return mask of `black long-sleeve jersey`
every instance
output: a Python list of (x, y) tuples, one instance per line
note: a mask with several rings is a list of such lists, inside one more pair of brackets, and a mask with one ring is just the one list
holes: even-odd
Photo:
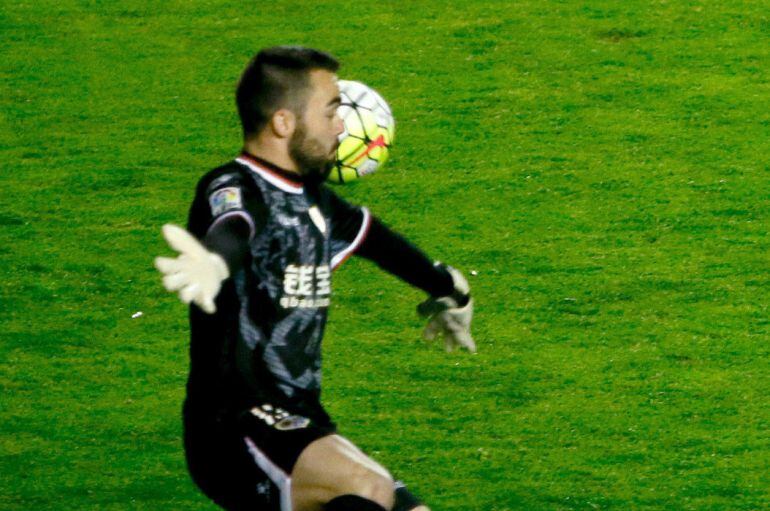
[(322, 421), (329, 420), (320, 404), (321, 364), (321, 345), (332, 288), (331, 273), (357, 249), (384, 268), (432, 294), (446, 294), (451, 291), (451, 277), (431, 265), (424, 255), (372, 217), (367, 209), (350, 205), (324, 186), (305, 186), (293, 176), (263, 160), (246, 154), (206, 174), (199, 182), (188, 220), (188, 230), (200, 239), (234, 215), (242, 218), (249, 226), (247, 249), (244, 261), (225, 282), (216, 300), (217, 312), (209, 316), (193, 305), (190, 312), (191, 334), (191, 364), (185, 409), (187, 414), (237, 413), (265, 399), (290, 411)]

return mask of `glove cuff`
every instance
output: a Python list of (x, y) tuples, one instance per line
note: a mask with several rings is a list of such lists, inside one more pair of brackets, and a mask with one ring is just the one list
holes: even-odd
[(470, 287), (467, 280), (460, 271), (453, 267), (443, 263), (437, 262), (436, 265), (441, 267), (447, 271), (452, 278), (453, 286), (453, 292), (445, 297), (439, 297), (442, 299), (449, 299), (451, 302), (450, 308), (461, 308), (466, 306), (470, 299)]
[(439, 297), (432, 297), (419, 304), (417, 308), (418, 314), (423, 317), (430, 317), (439, 312), (449, 309), (464, 309), (472, 304), (469, 285), (462, 273), (450, 266), (436, 261), (435, 266), (442, 268), (451, 276), (453, 284), (453, 290), (451, 294)]
[(454, 286), (455, 292), (464, 295), (470, 295), (470, 288), (469, 284), (467, 280), (460, 271), (453, 267), (449, 265), (442, 265), (448, 271), (452, 278)]

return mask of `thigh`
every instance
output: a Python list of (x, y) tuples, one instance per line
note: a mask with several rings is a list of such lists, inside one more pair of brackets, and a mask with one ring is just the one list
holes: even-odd
[(360, 495), (385, 505), (392, 504), (394, 488), (392, 477), (386, 469), (365, 454), (349, 440), (335, 434), (321, 438), (309, 445), (301, 455), (295, 466), (293, 474), (293, 494), (294, 510), (312, 510), (321, 509), (322, 504), (340, 495), (352, 494)]

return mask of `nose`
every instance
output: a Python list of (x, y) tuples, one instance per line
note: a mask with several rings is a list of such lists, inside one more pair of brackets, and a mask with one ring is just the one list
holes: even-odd
[(335, 114), (335, 123), (334, 128), (335, 126), (335, 132), (337, 136), (341, 135), (344, 131), (345, 130), (344, 123), (340, 116), (337, 114)]

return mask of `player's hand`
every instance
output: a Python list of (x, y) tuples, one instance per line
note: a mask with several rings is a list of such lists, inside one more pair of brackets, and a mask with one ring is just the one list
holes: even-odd
[(163, 235), (170, 247), (180, 253), (176, 258), (159, 257), (155, 258), (155, 266), (163, 275), (163, 285), (169, 291), (174, 292), (178, 291), (180, 299), (185, 303), (193, 302), (210, 315), (216, 311), (214, 300), (219, 292), (222, 282), (229, 277), (229, 270), (223, 258), (217, 254), (206, 249), (196, 238), (183, 228), (170, 224), (165, 224), (162, 229)]
[(445, 348), (449, 352), (458, 347), (467, 349), (470, 353), (476, 353), (476, 346), (470, 332), (473, 309), (473, 301), (471, 297), (468, 282), (460, 272), (451, 266), (444, 266), (452, 277), (454, 284), (454, 292), (450, 295), (442, 297), (432, 297), (418, 305), (418, 315), (428, 319), (428, 324), (423, 334), (426, 340), (433, 340), (440, 336), (444, 337)]

